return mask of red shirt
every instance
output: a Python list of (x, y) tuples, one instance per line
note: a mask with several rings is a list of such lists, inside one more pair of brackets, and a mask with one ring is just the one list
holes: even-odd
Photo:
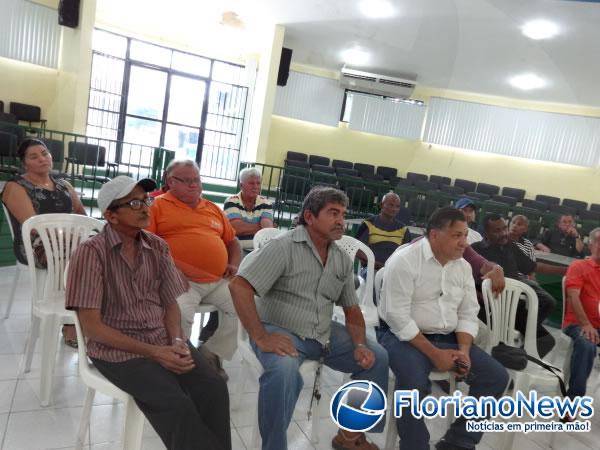
[[(585, 258), (587, 259), (574, 261), (569, 267), (566, 273), (566, 279), (565, 288), (580, 289), (580, 300), (586, 314), (592, 326), (598, 330), (600, 327), (600, 315), (598, 307), (600, 302), (600, 266), (592, 258)], [(563, 324), (563, 328), (572, 324), (579, 324), (575, 314), (569, 302), (566, 302), (566, 312)]]

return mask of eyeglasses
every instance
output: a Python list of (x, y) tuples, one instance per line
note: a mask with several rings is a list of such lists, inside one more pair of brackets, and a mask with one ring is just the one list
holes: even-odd
[(128, 207), (134, 210), (138, 210), (142, 208), (142, 205), (146, 205), (148, 207), (152, 206), (154, 202), (154, 197), (147, 197), (142, 200), (136, 199), (131, 200), (125, 203), (114, 205), (109, 209), (114, 210), (124, 207)]
[(200, 185), (201, 181), (200, 178), (191, 178), (193, 179), (187, 178), (182, 178), (175, 176), (171, 175), (170, 177), (188, 186), (195, 185), (193, 184)]

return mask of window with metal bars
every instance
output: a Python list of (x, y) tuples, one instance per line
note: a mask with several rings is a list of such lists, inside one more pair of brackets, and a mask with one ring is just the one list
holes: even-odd
[[(245, 68), (239, 65), (207, 58), (97, 29), (94, 32), (92, 69), (86, 133), (90, 136), (164, 148), (176, 151), (177, 158), (192, 158), (200, 164), (202, 176), (236, 180), (243, 133), (248, 88)], [(141, 155), (133, 154), (135, 147), (124, 146), (115, 154), (119, 162), (128, 163), (136, 161), (143, 165), (152, 163)]]

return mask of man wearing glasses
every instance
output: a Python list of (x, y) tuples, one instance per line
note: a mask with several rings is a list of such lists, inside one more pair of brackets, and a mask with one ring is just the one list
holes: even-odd
[(224, 450), (231, 449), (229, 399), (226, 383), (210, 366), (208, 361), (183, 337), (177, 297), (186, 291), (188, 285), (175, 266), (164, 241), (143, 230), (149, 224), (149, 208), (153, 201), (146, 193), (156, 188), (155, 181), (148, 179), (136, 181), (126, 176), (120, 176), (103, 185), (98, 196), (98, 205), (108, 222), (103, 231), (80, 245), (70, 260), (66, 291), (66, 307), (77, 311), (84, 333), (88, 339), (87, 351), (95, 366), (108, 380), (132, 396), (168, 449), (179, 450), (205, 449)]
[(218, 206), (202, 197), (202, 186), (198, 167), (194, 160), (175, 160), (170, 163), (166, 170), (166, 180), (170, 190), (157, 198), (151, 209), (150, 225), (146, 229), (167, 241), (176, 266), (189, 281), (190, 287), (188, 291), (177, 299), (181, 310), (183, 331), (186, 338), (190, 336), (196, 309), (200, 303), (211, 304), (217, 307), (220, 312), (219, 326), (212, 337), (202, 345), (201, 350), (209, 359), (225, 379), (227, 376), (221, 366), (221, 359), (231, 360), (237, 347), (237, 318), (228, 287), (228, 279), (236, 274), (241, 258), (241, 249), (234, 230), (223, 212)]

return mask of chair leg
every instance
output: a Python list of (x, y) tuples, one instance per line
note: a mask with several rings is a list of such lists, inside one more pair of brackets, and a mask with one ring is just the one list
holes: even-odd
[(58, 343), (57, 331), (59, 327), (59, 322), (56, 316), (50, 316), (43, 318), (41, 326), (41, 336), (43, 348), (42, 347), (41, 362), (40, 397), (42, 406), (49, 406), (51, 396)]
[(395, 378), (390, 374), (390, 379), (388, 387), (388, 393), (387, 397), (388, 411), (386, 427), (385, 449), (389, 449), (396, 448), (398, 441), (398, 437), (396, 425), (396, 420), (393, 413), (394, 411), (393, 403), (394, 399), (395, 382)]
[(311, 435), (310, 439), (313, 444), (316, 445), (319, 443), (319, 433), (321, 417), (321, 411), (323, 407), (323, 404), (328, 403), (324, 401), (319, 401), (313, 409), (311, 421), (312, 421), (311, 431)]
[[(452, 372), (449, 376), (449, 395), (453, 395), (454, 393), (457, 389), (457, 385), (456, 380)], [(448, 413), (446, 420), (447, 420), (447, 428), (449, 429), (454, 421), (455, 419), (456, 412), (453, 406), (451, 406), (452, 414)]]
[(260, 448), (260, 436), (258, 420), (258, 409), (259, 408), (255, 407), (253, 408), (254, 414), (253, 427), (251, 436), (250, 447), (249, 449), (256, 449)]
[(93, 404), (93, 400), (95, 395), (95, 390), (88, 387), (86, 392), (86, 396), (84, 401), (83, 408), (76, 440), (75, 450), (82, 450), (87, 433), (90, 424), (91, 410)]
[(123, 435), (124, 450), (140, 450), (142, 445), (142, 439), (145, 417), (135, 402), (134, 399), (130, 397), (126, 404), (126, 410), (125, 425)]
[(36, 316), (32, 316), (32, 321), (30, 327), (30, 331), (25, 351), (25, 356), (24, 373), (29, 373), (31, 365), (37, 339), (38, 339), (40, 331), (40, 318)]
[(11, 311), (17, 286), (21, 271), (18, 265), (16, 267), (16, 272), (13, 278), (13, 280), (8, 298), (8, 301), (4, 317), (7, 320), (9, 316)]

